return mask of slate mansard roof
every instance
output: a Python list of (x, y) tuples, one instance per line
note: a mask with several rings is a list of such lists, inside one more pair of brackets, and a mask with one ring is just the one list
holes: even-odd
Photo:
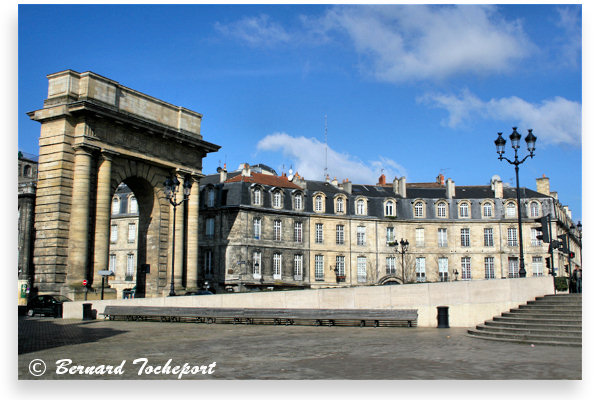
[[(458, 218), (458, 203), (463, 200), (471, 202), (471, 218), (481, 218), (481, 204), (485, 199), (494, 203), (494, 218), (502, 215), (503, 203), (508, 199), (516, 199), (516, 188), (503, 186), (503, 198), (495, 198), (495, 192), (490, 185), (455, 186), (455, 193), (452, 199), (447, 199), (447, 187), (438, 183), (406, 183), (406, 197), (395, 194), (392, 185), (352, 184), (351, 194), (344, 190), (343, 185), (335, 185), (331, 182), (323, 181), (296, 179), (292, 182), (284, 175), (275, 175), (252, 172), (246, 177), (239, 170), (229, 173), (224, 172), (226, 176), (223, 183), (219, 174), (204, 176), (200, 182), (200, 189), (204, 194), (207, 189), (216, 189), (215, 203), (216, 207), (257, 207), (252, 205), (251, 192), (258, 184), (264, 193), (261, 209), (267, 210), (272, 209), (270, 192), (277, 188), (284, 193), (282, 208), (274, 211), (292, 212), (299, 213), (292, 207), (293, 195), (299, 193), (303, 194), (303, 210), (299, 212), (313, 214), (313, 198), (318, 192), (325, 195), (325, 215), (333, 215), (335, 209), (334, 198), (341, 194), (347, 199), (345, 216), (355, 216), (354, 202), (359, 197), (367, 198), (367, 214), (359, 217), (384, 218), (384, 199), (393, 199), (396, 204), (396, 219), (412, 219), (414, 200), (420, 199), (425, 201), (425, 219), (433, 218), (435, 214), (435, 203), (439, 200), (445, 200), (450, 204), (448, 218)], [(521, 188), (521, 198), (524, 200), (536, 198), (542, 205), (542, 212), (552, 212), (552, 197), (527, 188)]]

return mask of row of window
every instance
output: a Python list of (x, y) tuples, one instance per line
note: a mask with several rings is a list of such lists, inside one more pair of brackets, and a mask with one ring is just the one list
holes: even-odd
[[(427, 282), (425, 257), (418, 257), (415, 259), (414, 270), (417, 282)], [(360, 255), (357, 259), (357, 278), (358, 282), (367, 282), (367, 258)], [(440, 257), (438, 260), (438, 281), (449, 281), (448, 261), (448, 257)], [(471, 257), (461, 257), (461, 280), (467, 280), (472, 279)], [(495, 272), (494, 257), (484, 257), (484, 279), (495, 279)], [(315, 255), (315, 281), (324, 281), (324, 268), (323, 255)], [(519, 278), (519, 267), (518, 258), (513, 257), (509, 257), (508, 261), (509, 271), (508, 278)], [(532, 260), (533, 276), (543, 276), (543, 261), (541, 256), (533, 256)], [(345, 256), (336, 256), (336, 268), (335, 266), (336, 277), (341, 277), (345, 278)], [(386, 274), (396, 274), (396, 261), (395, 257), (386, 257)]]
[[(130, 195), (127, 199), (127, 213), (132, 214), (138, 214), (138, 205), (136, 197), (134, 195)], [(120, 214), (121, 210), (121, 201), (120, 197), (116, 196), (112, 198), (111, 213), (113, 215)]]
[[(128, 243), (134, 243), (136, 239), (137, 234), (136, 225), (135, 223), (132, 223), (128, 224), (128, 235), (127, 239)], [(118, 225), (114, 224), (112, 226), (111, 224), (110, 237), (110, 242), (115, 244), (118, 240)]]
[[(127, 261), (125, 275), (125, 280), (127, 281), (132, 280), (135, 275), (135, 269), (136, 264), (135, 259), (135, 254), (127, 254)], [(113, 272), (116, 276), (116, 254), (109, 254), (109, 270)]]
[[(325, 213), (325, 194), (318, 193), (313, 196), (313, 211), (317, 213)], [(346, 197), (343, 195), (338, 195), (334, 198), (335, 210), (336, 214), (346, 214)], [(418, 200), (414, 202), (413, 211), (413, 216), (417, 218), (425, 218), (425, 200)], [(279, 190), (274, 190), (271, 194), (271, 203), (273, 208), (283, 208), (283, 192)], [(355, 201), (355, 215), (367, 215), (367, 199), (358, 197)], [(441, 218), (448, 218), (448, 203), (443, 200), (439, 200), (436, 204), (436, 217)], [(396, 200), (388, 199), (384, 201), (384, 215), (392, 217), (396, 215)], [(470, 218), (471, 214), (471, 205), (469, 201), (463, 201), (459, 203), (459, 218)], [(259, 206), (263, 204), (263, 191), (259, 188), (255, 188), (252, 193), (252, 204)], [(508, 201), (505, 206), (505, 216), (508, 218), (516, 218), (516, 203), (512, 201)], [(530, 218), (538, 218), (540, 214), (540, 204), (535, 201), (531, 201), (528, 208)], [(493, 217), (493, 202), (487, 201), (482, 204), (482, 214), (484, 218), (488, 218)], [(300, 192), (293, 194), (293, 209), (299, 211), (303, 210), (303, 196)], [(212, 192), (212, 204), (214, 204), (214, 194), (212, 190), (209, 193), (209, 200)]]
[[(252, 268), (253, 278), (256, 279), (261, 279), (263, 267), (262, 260), (262, 253), (259, 251), (254, 251), (253, 256)], [(295, 254), (293, 258), (293, 276), (294, 280), (303, 280), (303, 255), (299, 254)], [(281, 279), (282, 275), (282, 255), (279, 253), (274, 253), (272, 260), (272, 265), (273, 279)]]
[[(461, 247), (471, 247), (471, 228), (461, 228), (460, 233), (460, 241)], [(483, 232), (484, 244), (485, 247), (494, 247), (494, 237), (493, 228), (484, 228)], [(508, 228), (507, 233), (507, 244), (509, 247), (518, 246), (517, 228)], [(254, 218), (253, 223), (253, 235), (254, 239), (263, 239), (262, 232), (262, 218)], [(448, 239), (447, 228), (438, 228), (438, 247), (448, 247)], [(367, 244), (366, 237), (366, 226), (357, 226), (357, 246), (364, 246)], [(336, 231), (335, 238), (336, 244), (341, 245), (345, 243), (345, 225), (336, 225)], [(425, 246), (425, 228), (416, 228), (415, 233), (416, 242), (414, 246), (421, 247)], [(293, 242), (302, 242), (302, 222), (295, 221), (294, 226)], [(273, 240), (279, 241), (282, 240), (281, 231), (281, 220), (275, 220), (273, 223)], [(323, 243), (323, 223), (315, 223), (315, 243)], [(535, 228), (531, 228), (531, 246), (542, 246), (542, 241), (537, 238), (538, 233)], [(207, 236), (212, 236), (214, 233), (214, 219), (210, 218), (206, 220)], [(395, 239), (394, 227), (386, 227), (386, 241), (392, 243)]]

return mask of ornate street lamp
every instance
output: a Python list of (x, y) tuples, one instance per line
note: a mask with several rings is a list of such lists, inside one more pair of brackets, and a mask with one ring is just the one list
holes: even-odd
[(176, 208), (184, 202), (188, 200), (191, 191), (192, 181), (189, 175), (186, 175), (184, 179), (183, 188), (184, 188), (183, 193), (184, 197), (181, 201), (177, 202), (177, 195), (180, 183), (176, 176), (165, 179), (164, 186), (165, 195), (173, 207), (173, 228), (172, 235), (173, 239), (172, 244), (172, 257), (171, 280), (169, 296), (176, 296), (174, 285), (174, 272), (175, 250), (176, 213)]
[[(394, 242), (391, 242), (387, 244), (390, 246), (394, 246), (396, 251), (402, 254), (402, 282), (404, 285), (405, 281), (405, 275), (404, 260), (404, 256), (408, 251), (409, 245), (409, 241), (402, 238), (399, 243), (396, 239)], [(398, 249), (398, 245), (400, 245), (400, 250)]]
[(503, 156), (506, 142), (502, 136), (502, 132), (498, 132), (498, 137), (494, 142), (499, 155), (498, 160), (505, 160), (509, 163), (515, 166), (517, 193), (518, 230), (519, 234), (520, 263), (519, 272), (519, 277), (526, 277), (526, 272), (524, 262), (522, 232), (521, 209), (521, 205), (519, 179), (519, 165), (521, 164), (529, 157), (533, 158), (534, 155), (535, 145), (537, 139), (533, 134), (531, 129), (528, 130), (528, 134), (525, 139), (529, 153), (521, 160), (518, 159), (518, 150), (520, 147), (521, 134), (518, 132), (516, 127), (513, 127), (513, 131), (509, 137), (511, 145), (515, 152), (514, 160), (511, 160)]

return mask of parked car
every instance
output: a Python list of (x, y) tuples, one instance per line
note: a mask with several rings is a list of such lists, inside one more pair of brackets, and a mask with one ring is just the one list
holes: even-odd
[(62, 317), (63, 303), (71, 301), (70, 299), (64, 296), (60, 295), (38, 295), (33, 298), (28, 302), (27, 309), (27, 315), (31, 317), (37, 314), (47, 316), (54, 316), (55, 318)]
[(199, 291), (192, 293), (186, 293), (186, 295), (213, 295), (214, 293), (210, 292), (212, 291), (204, 290), (199, 290)]

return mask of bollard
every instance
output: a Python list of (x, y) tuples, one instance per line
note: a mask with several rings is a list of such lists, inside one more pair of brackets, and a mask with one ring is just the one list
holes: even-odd
[(437, 317), (438, 324), (438, 328), (449, 328), (449, 311), (448, 313), (449, 307), (447, 306), (438, 306), (437, 308), (438, 312)]
[(82, 304), (83, 308), (83, 320), (90, 320), (94, 319), (93, 316), (92, 307), (92, 303), (84, 303)]

